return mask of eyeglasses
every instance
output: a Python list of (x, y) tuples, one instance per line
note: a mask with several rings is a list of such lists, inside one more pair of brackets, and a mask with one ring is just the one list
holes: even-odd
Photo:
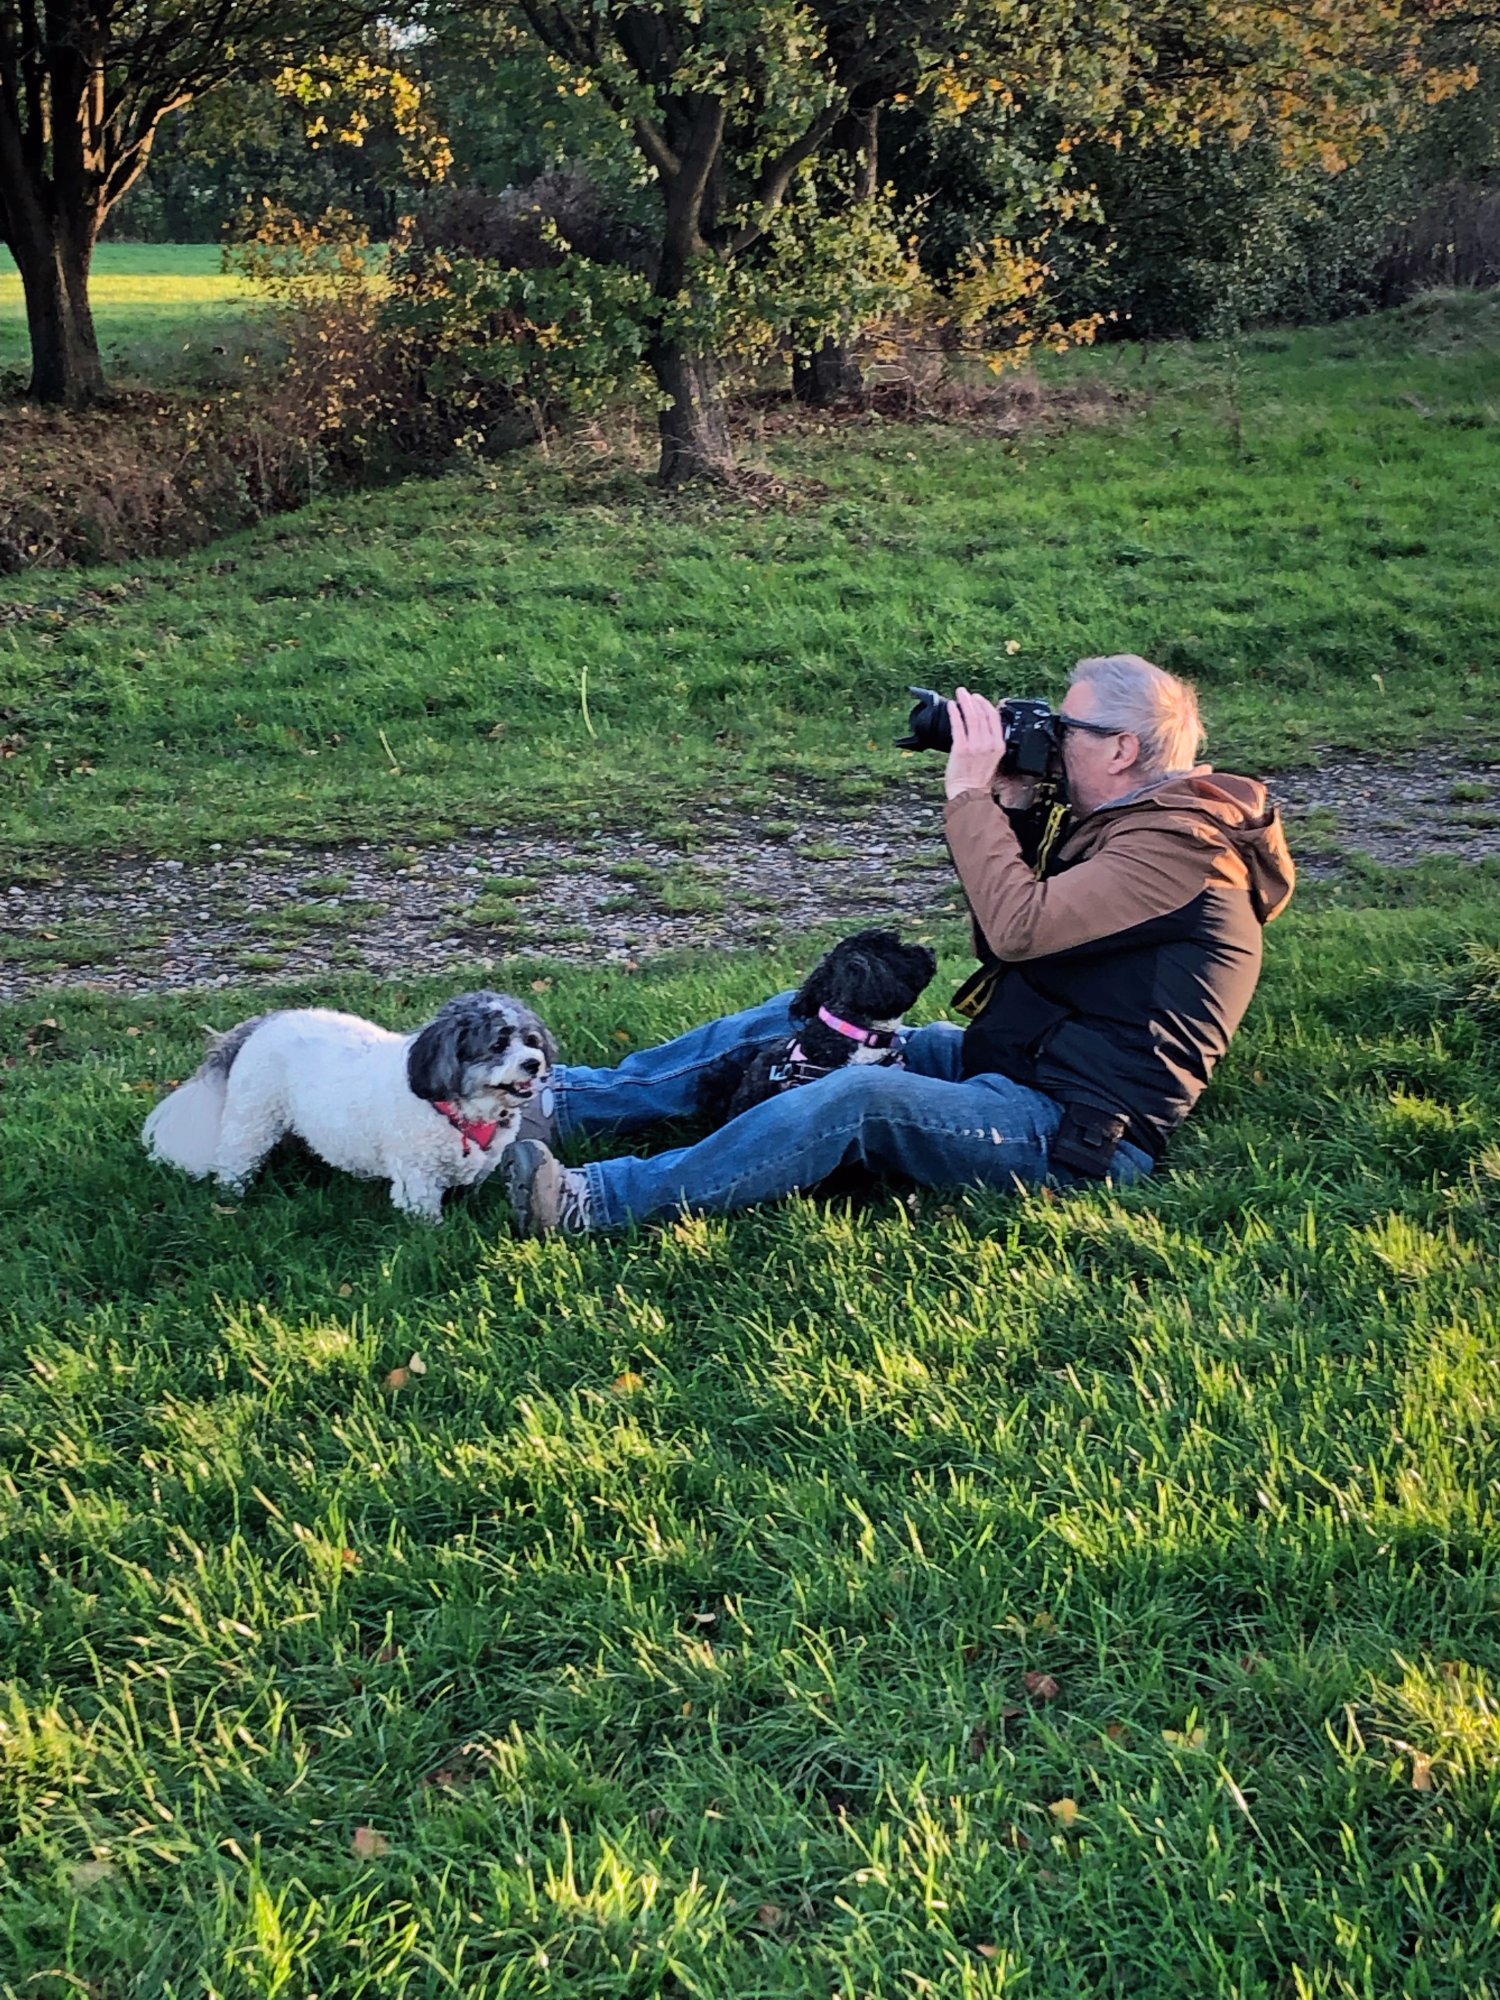
[(1113, 736), (1126, 733), (1116, 727), (1059, 714), (1057, 718), (1058, 726), (1064, 731), (1075, 730), (1098, 736)]

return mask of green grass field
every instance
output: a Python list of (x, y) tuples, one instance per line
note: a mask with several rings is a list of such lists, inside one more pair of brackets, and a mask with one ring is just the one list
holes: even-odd
[[(240, 1206), (143, 1162), (135, 1134), (160, 1085), (196, 1061), (201, 1028), (275, 1002), (346, 1005), (409, 1025), (459, 982), (369, 980), (127, 1000), (63, 992), (0, 1010), (0, 1988), (4, 2000), (674, 2000), (1500, 2000), (1500, 1286), (1500, 903), (1493, 874), (1433, 864), (1303, 893), (1269, 935), (1266, 976), (1246, 1028), (1162, 1176), (1131, 1192), (814, 1203), (591, 1240), (516, 1244), (494, 1189), (430, 1232), (395, 1216), (383, 1190), (281, 1158)], [(0, 632), (3, 835), (31, 871), (83, 870), (98, 850), (422, 834), (468, 822), (649, 823), (731, 795), (785, 819), (808, 790), (867, 800), (889, 781), (906, 677), (1052, 691), (1075, 653), (1135, 645), (1199, 677), (1226, 763), (1285, 763), (1329, 744), (1494, 746), (1493, 303), (1479, 298), (1222, 351), (1117, 349), (1071, 365), (1131, 392), (1107, 425), (1009, 443), (896, 425), (799, 435), (769, 448), (802, 497), (786, 510), (658, 501), (633, 471), (525, 461), (316, 507), (177, 563), (22, 579)], [(808, 948), (793, 938), (773, 953), (659, 961), (632, 975), (511, 962), (470, 975), (538, 995), (573, 1061), (603, 1062), (787, 982)], [(934, 1006), (969, 963), (950, 927)]]
[[(256, 301), (244, 280), (222, 272), (219, 245), (160, 245), (103, 243), (95, 252), (90, 296), (107, 371), (122, 385), (222, 379), (232, 372), (232, 357), (222, 360), (213, 351), (215, 347), (233, 348), (253, 319)], [(0, 246), (0, 374), (29, 375), (30, 357), (20, 276), (7, 250)]]
[[(141, 1163), (133, 1136), (156, 1081), (193, 1061), (201, 1003), (47, 1001), (6, 1016), (0, 1512), (8, 1697), (1, 1721), (0, 1993), (190, 1995), (998, 1996), (1378, 2000), (1500, 1994), (1496, 1850), (1500, 1557), (1495, 1518), (1500, 1148), (1500, 907), (1493, 896), (1424, 910), (1303, 911), (1280, 926), (1253, 1021), (1159, 1186), (1065, 1201), (960, 1195), (853, 1215), (815, 1204), (589, 1242), (516, 1245), (490, 1192), (432, 1233), (395, 1219), (381, 1190), (285, 1162), (239, 1208)], [(789, 954), (616, 976), (558, 973), (545, 1005), (577, 1059), (596, 1059), (757, 995), (791, 967)], [(417, 1021), (436, 992), (355, 982), (304, 993)]]
[[(1262, 339), (1237, 360), (1213, 349), (1116, 350), (1069, 359), (1060, 382), (1099, 380), (1135, 399), (1103, 422), (1008, 442), (937, 427), (882, 424), (771, 440), (770, 458), (802, 498), (772, 509), (661, 499), (641, 471), (514, 458), (486, 470), (327, 502), (171, 563), (21, 577), (7, 594), (41, 610), (0, 639), (0, 704), (18, 741), (0, 769), (0, 838), (38, 852), (143, 845), (174, 852), (215, 839), (425, 835), (498, 815), (571, 819), (589, 809), (629, 816), (711, 790), (765, 805), (810, 783), (871, 788), (889, 780), (907, 681), (966, 677), (995, 692), (1054, 692), (1079, 654), (1137, 649), (1199, 680), (1220, 761), (1269, 767), (1310, 758), (1318, 745), (1493, 744), (1500, 687), (1493, 536), (1478, 496), (1495, 488), (1497, 309), (1486, 295), (1348, 327)], [(100, 604), (98, 590), (129, 578), (129, 595)]]

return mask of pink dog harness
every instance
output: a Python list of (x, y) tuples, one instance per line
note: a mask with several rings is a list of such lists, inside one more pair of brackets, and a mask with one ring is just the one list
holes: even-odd
[[(873, 1029), (845, 1021), (820, 1006), (817, 1018), (828, 1028), (859, 1045), (886, 1051), (878, 1066), (905, 1066), (900, 1029)], [(772, 1066), (768, 1072), (770, 1082), (783, 1091), (833, 1073), (834, 1068), (845, 1066), (815, 1064), (809, 1061), (799, 1039), (792, 1042), (783, 1061)]]
[(499, 1128), (499, 1121), (478, 1122), (465, 1120), (450, 1101), (433, 1101), (433, 1108), (445, 1117), (461, 1136), (464, 1156), (468, 1156), (471, 1140), (481, 1152), (487, 1151), (492, 1143)]

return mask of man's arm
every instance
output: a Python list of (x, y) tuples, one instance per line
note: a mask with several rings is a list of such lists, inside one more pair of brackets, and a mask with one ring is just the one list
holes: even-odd
[(1124, 818), (1108, 832), (1098, 852), (1052, 879), (1037, 880), (1028, 867), (1009, 819), (986, 788), (967, 790), (949, 799), (944, 819), (950, 851), (981, 935), (998, 958), (1013, 962), (1050, 955), (1109, 937), (1182, 907), (1203, 889), (1212, 871), (1205, 848), (1189, 829)]

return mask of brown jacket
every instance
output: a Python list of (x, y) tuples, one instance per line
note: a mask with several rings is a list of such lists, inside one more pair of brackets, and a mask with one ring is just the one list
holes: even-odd
[(965, 1066), (969, 1075), (998, 1070), (1068, 1103), (1120, 1113), (1129, 1138), (1155, 1155), (1196, 1100), (1242, 1018), (1260, 973), (1262, 926), (1287, 906), (1296, 878), (1279, 817), (1259, 782), (1202, 769), (1166, 780), (1142, 797), (1102, 809), (1074, 824), (1038, 874), (1027, 864), (1013, 819), (983, 789), (965, 792), (947, 804), (946, 836), (974, 918), (976, 951), (994, 975), (966, 1035)]

